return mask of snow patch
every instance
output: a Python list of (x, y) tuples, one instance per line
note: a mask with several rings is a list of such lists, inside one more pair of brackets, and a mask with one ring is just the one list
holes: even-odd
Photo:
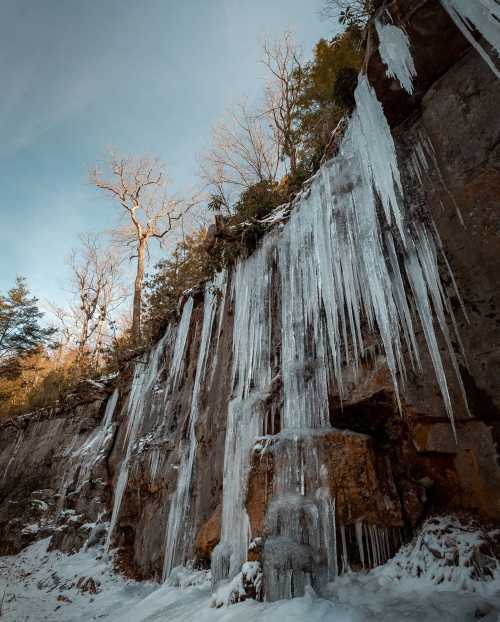
[[(268, 602), (244, 601), (232, 606), (213, 607), (209, 572), (183, 568), (173, 569), (169, 583), (160, 585), (149, 582), (138, 583), (112, 573), (112, 561), (105, 557), (101, 546), (71, 555), (47, 550), (49, 540), (38, 541), (17, 555), (0, 558), (0, 594), (4, 594), (2, 609), (2, 622), (88, 622), (95, 619), (110, 622), (286, 622), (421, 622), (498, 622), (500, 613), (500, 574), (498, 561), (492, 555), (491, 546), (498, 542), (498, 532), (489, 532), (452, 517), (437, 517), (426, 522), (417, 538), (386, 564), (368, 572), (346, 573), (329, 585), (328, 598), (319, 598), (309, 586), (303, 597), (286, 601)], [(252, 562), (244, 565), (241, 573), (256, 580), (259, 574), (258, 564)], [(242, 577), (236, 577), (233, 587), (240, 593)], [(219, 603), (223, 600), (219, 591)]]

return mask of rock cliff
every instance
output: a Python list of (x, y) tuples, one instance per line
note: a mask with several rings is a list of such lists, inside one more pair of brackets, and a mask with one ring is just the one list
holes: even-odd
[[(342, 570), (378, 565), (394, 554), (425, 516), (433, 512), (468, 511), (484, 521), (500, 522), (500, 473), (498, 454), (500, 435), (500, 291), (498, 287), (500, 166), (500, 82), (458, 29), (437, 0), (392, 0), (381, 7), (410, 37), (416, 72), (414, 94), (405, 93), (395, 78), (389, 78), (379, 52), (376, 27), (369, 27), (364, 70), (385, 112), (396, 147), (409, 228), (425, 226), (436, 233), (442, 294), (453, 312), (457, 330), (450, 337), (453, 355), (444, 338), (438, 337), (437, 348), (444, 363), (456, 430), (455, 438), (423, 323), (415, 323), (414, 337), (422, 364), (406, 367), (406, 379), (395, 386), (393, 366), (375, 328), (366, 318), (359, 323), (364, 347), (355, 366), (349, 345), (336, 357), (317, 324), (284, 303), (298, 291), (295, 281), (313, 278), (306, 270), (283, 277), (284, 256), (292, 266), (294, 250), (284, 246), (285, 232), (296, 224), (281, 223), (269, 232), (254, 255), (238, 263), (199, 293), (183, 299), (179, 321), (169, 326), (160, 343), (120, 377), (97, 386), (87, 386), (66, 405), (0, 423), (0, 552), (10, 555), (38, 537), (52, 535), (52, 546), (70, 552), (93, 540), (105, 537), (123, 571), (138, 578), (165, 578), (174, 567), (193, 558), (201, 567), (211, 564), (215, 581), (234, 575), (245, 560), (262, 561), (268, 598), (300, 594), (309, 577), (316, 586)], [(413, 358), (411, 334), (400, 346), (405, 360)], [(327, 310), (320, 304), (317, 316), (327, 332)], [(416, 291), (407, 312), (419, 316)], [(466, 398), (452, 370), (456, 359)], [(307, 199), (298, 198), (294, 210), (303, 209)], [(342, 386), (332, 368), (341, 368)]]

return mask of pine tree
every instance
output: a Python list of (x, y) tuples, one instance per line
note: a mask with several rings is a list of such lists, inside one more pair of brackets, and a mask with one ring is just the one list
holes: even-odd
[(9, 290), (6, 296), (0, 295), (0, 376), (16, 374), (16, 369), (19, 369), (21, 360), (33, 354), (40, 348), (50, 342), (56, 329), (43, 327), (40, 323), (43, 313), (39, 310), (37, 298), (31, 297), (24, 278), (17, 277), (15, 286)]

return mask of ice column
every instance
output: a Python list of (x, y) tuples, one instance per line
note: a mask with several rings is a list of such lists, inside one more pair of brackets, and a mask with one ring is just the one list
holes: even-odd
[(305, 429), (284, 431), (274, 437), (270, 448), (266, 449), (272, 451), (274, 468), (273, 489), (273, 498), (268, 508), (266, 518), (266, 528), (270, 536), (266, 539), (263, 556), (267, 599), (272, 600), (302, 596), (307, 585), (311, 585), (319, 592), (327, 581), (333, 580), (338, 575), (337, 558), (335, 501), (331, 496), (328, 482), (329, 476), (318, 441), (322, 435), (328, 434), (329, 430)]
[(271, 378), (270, 352), (271, 342), (271, 309), (270, 302), (273, 260), (274, 256), (274, 235), (269, 235), (250, 258), (240, 260), (235, 270), (232, 293), (234, 304), (233, 353), (232, 378), (233, 391), (229, 408), (225, 443), (222, 528), (221, 540), (212, 554), (212, 570), (214, 582), (236, 575), (247, 558), (247, 553), (250, 540), (250, 527), (245, 505), (252, 448), (257, 437), (263, 433), (264, 401), (268, 395)]

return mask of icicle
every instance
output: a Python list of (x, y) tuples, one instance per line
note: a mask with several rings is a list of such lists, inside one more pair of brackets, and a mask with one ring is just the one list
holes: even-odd
[(403, 194), (402, 186), (394, 143), (386, 117), (373, 89), (370, 85), (366, 76), (360, 76), (357, 88), (355, 92), (356, 109), (350, 129), (353, 134), (359, 156), (358, 161), (364, 181), (373, 185), (382, 203), (387, 221), (390, 225), (393, 218), (397, 226), (400, 234), (404, 238), (402, 223), (402, 217), (397, 196)]
[(158, 474), (161, 460), (161, 452), (158, 447), (154, 447), (151, 453), (150, 460), (150, 464), (149, 468), (151, 481), (155, 481)]
[(416, 75), (415, 67), (410, 48), (410, 42), (406, 33), (401, 29), (391, 24), (382, 24), (379, 20), (375, 20), (376, 29), (379, 39), (379, 51), (382, 60), (387, 67), (387, 76), (397, 78), (401, 85), (409, 94), (413, 94), (414, 90), (413, 85), (413, 79)]
[(111, 426), (112, 420), (116, 406), (119, 395), (119, 391), (116, 387), (111, 396), (108, 400), (106, 404), (105, 413), (103, 419), (102, 428), (106, 433)]
[(350, 571), (349, 559), (347, 547), (346, 535), (345, 530), (345, 526), (341, 524), (340, 530), (342, 549), (342, 573), (344, 574)]
[(190, 323), (193, 306), (193, 299), (191, 296), (184, 305), (182, 315), (177, 330), (176, 339), (169, 374), (170, 381), (174, 389), (177, 385), (183, 368), (184, 355)]
[(214, 295), (220, 298), (218, 304), (218, 308), (219, 310), (217, 324), (216, 341), (214, 347), (215, 356), (210, 377), (210, 382), (212, 382), (214, 374), (217, 368), (217, 364), (219, 348), (219, 341), (222, 330), (222, 326), (226, 304), (226, 299), (229, 279), (227, 277), (227, 271), (225, 270), (218, 274), (215, 279), (213, 285), (214, 290)]
[(2, 477), (2, 484), (6, 481), (9, 470), (12, 463), (16, 457), (19, 449), (24, 438), (24, 432), (22, 428), (17, 432), (17, 436), (15, 444), (8, 462)]
[[(422, 177), (425, 172), (430, 181), (429, 171), (431, 164), (437, 175), (439, 182), (450, 201), (454, 207), (460, 222), (462, 226), (465, 226), (460, 208), (456, 201), (454, 196), (449, 189), (438, 161), (434, 146), (429, 136), (422, 131), (418, 132), (419, 137), (415, 144), (414, 150), (411, 156), (412, 165), (410, 168), (412, 173), (418, 177), (420, 184), (422, 184)], [(441, 205), (444, 211), (444, 206), (441, 201)]]
[(365, 568), (365, 557), (364, 553), (363, 532), (363, 525), (362, 521), (355, 522), (355, 528), (356, 538), (359, 554), (361, 564), (363, 569)]
[(478, 51), (495, 75), (500, 79), (500, 72), (490, 56), (481, 44), (476, 39), (473, 33), (473, 27), (482, 35), (500, 56), (500, 6), (496, 0), (441, 0), (441, 3), (457, 26), (472, 46)]
[(189, 425), (189, 433), (187, 441), (182, 443), (180, 450), (181, 456), (181, 461), (178, 473), (177, 489), (170, 502), (170, 509), (166, 535), (163, 574), (163, 581), (167, 579), (174, 566), (185, 563), (187, 550), (192, 541), (192, 534), (189, 529), (190, 519), (189, 513), (190, 505), (190, 489), (197, 446), (196, 433), (196, 425), (199, 413), (201, 392), (205, 375), (215, 313), (217, 306), (215, 291), (223, 284), (221, 280), (225, 278), (225, 273), (220, 273), (216, 278), (213, 285), (206, 285), (205, 290), (203, 316), (203, 322), (194, 384), (191, 402)]
[(331, 500), (329, 489), (325, 487), (318, 489), (317, 495), (318, 502), (318, 516), (321, 529), (319, 537), (320, 543), (320, 548), (326, 552), (327, 562), (327, 580), (331, 581), (338, 576), (336, 533), (335, 500)]

